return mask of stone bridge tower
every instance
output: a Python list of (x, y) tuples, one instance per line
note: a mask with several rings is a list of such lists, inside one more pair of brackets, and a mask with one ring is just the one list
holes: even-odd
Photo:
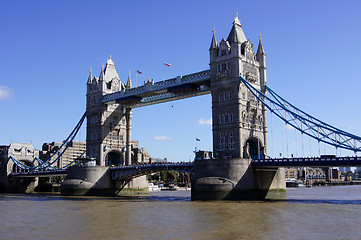
[(195, 160), (195, 175), (192, 187), (192, 200), (209, 200), (230, 199), (234, 200), (251, 199), (261, 199), (272, 197), (270, 193), (281, 193), (285, 189), (284, 170), (276, 168), (257, 169), (252, 166), (252, 159), (267, 157), (267, 127), (266, 108), (260, 103), (240, 80), (240, 75), (264, 93), (266, 93), (265, 87), (266, 83), (266, 63), (265, 54), (260, 35), (258, 49), (254, 52), (252, 43), (246, 38), (237, 15), (234, 19), (232, 28), (226, 40), (223, 37), (219, 45), (216, 39), (214, 29), (210, 49), (210, 67), (212, 104), (213, 144), (214, 159), (207, 159)]
[(102, 104), (101, 100), (103, 95), (120, 91), (132, 87), (131, 83), (130, 74), (129, 75), (127, 84), (122, 83), (118, 75), (113, 62), (111, 58), (107, 60), (105, 68), (102, 66), (99, 77), (93, 77), (91, 70), (87, 83), (87, 94), (86, 98), (87, 124), (86, 149), (88, 157), (95, 158), (97, 159), (97, 165), (103, 166), (112, 165), (130, 165), (131, 159), (131, 148), (130, 144), (131, 138), (131, 123), (132, 113), (131, 109), (125, 109), (122, 105), (117, 103), (111, 104)]
[(259, 89), (265, 92), (266, 74), (265, 54), (260, 37), (257, 55), (253, 50), (253, 44), (247, 40), (243, 31), (238, 16), (234, 20), (232, 28), (226, 41), (224, 37), (219, 44), (217, 43), (214, 29), (210, 49), (211, 94), (212, 98), (213, 140), (213, 149), (215, 158), (262, 158), (267, 155), (267, 133), (266, 110), (256, 99), (246, 86), (240, 82), (240, 75)]

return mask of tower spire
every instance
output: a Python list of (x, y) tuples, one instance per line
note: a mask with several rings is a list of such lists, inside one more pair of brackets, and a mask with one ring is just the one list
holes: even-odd
[(126, 84), (126, 88), (128, 89), (132, 88), (131, 77), (131, 73), (129, 69), (128, 75), (128, 79)]
[(217, 49), (218, 48), (218, 44), (215, 36), (215, 27), (213, 27), (213, 31), (212, 29), (213, 34), (211, 43), (210, 50), (213, 49)]
[(241, 26), (241, 25), (240, 21), (238, 17), (238, 12), (236, 12), (236, 17), (234, 17), (234, 23), (232, 24), (237, 24)]
[(104, 79), (104, 66), (102, 63), (101, 68), (101, 72), (99, 77), (99, 81), (103, 81)]
[(90, 71), (87, 83), (88, 85), (92, 84), (92, 68), (90, 68)]
[(258, 44), (257, 54), (256, 54), (257, 56), (262, 55), (266, 55), (263, 47), (262, 40), (261, 41), (262, 37), (261, 32), (259, 35), (259, 46)]
[(247, 39), (242, 29), (242, 27), (240, 21), (238, 17), (238, 11), (235, 18), (234, 16), (234, 19), (233, 26), (227, 38), (227, 42), (228, 40), (229, 44), (236, 43), (242, 43), (246, 41), (247, 41)]

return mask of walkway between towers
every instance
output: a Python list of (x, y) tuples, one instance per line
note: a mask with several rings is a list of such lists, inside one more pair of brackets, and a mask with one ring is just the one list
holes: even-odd
[(105, 104), (118, 103), (123, 103), (127, 107), (134, 108), (144, 106), (175, 100), (196, 96), (198, 96), (210, 93), (210, 71), (208, 70), (203, 71), (162, 81), (154, 83), (154, 81), (145, 82), (143, 86), (129, 89), (124, 89), (118, 92), (104, 95), (101, 102)]

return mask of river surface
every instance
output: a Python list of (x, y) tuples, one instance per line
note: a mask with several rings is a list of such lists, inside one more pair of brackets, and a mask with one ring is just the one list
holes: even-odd
[(190, 191), (168, 191), (154, 192), (148, 195), (132, 197), (64, 197), (57, 195), (19, 194), (0, 194), (0, 239), (121, 239), (361, 239), (361, 186), (339, 186), (332, 187), (296, 188), (287, 190), (287, 199), (268, 201), (218, 201), (206, 202), (190, 200)]

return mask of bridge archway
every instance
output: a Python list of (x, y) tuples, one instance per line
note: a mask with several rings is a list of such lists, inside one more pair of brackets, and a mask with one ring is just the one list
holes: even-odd
[(258, 138), (254, 137), (249, 137), (245, 143), (244, 148), (245, 158), (258, 159), (263, 159), (264, 157), (264, 148), (262, 143)]
[(113, 151), (115, 150), (108, 152), (105, 158), (106, 167), (107, 166), (117, 166), (124, 165), (124, 161), (123, 154), (122, 154), (118, 151)]

